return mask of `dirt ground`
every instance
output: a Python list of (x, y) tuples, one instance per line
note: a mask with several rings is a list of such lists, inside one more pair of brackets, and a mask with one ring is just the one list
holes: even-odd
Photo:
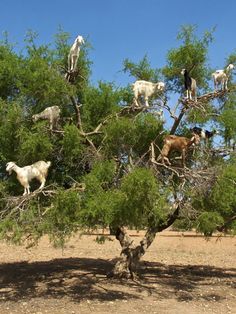
[[(107, 279), (106, 274), (112, 269), (115, 259), (119, 257), (120, 249), (118, 241), (111, 237), (103, 244), (95, 243), (96, 235), (76, 235), (66, 246), (64, 250), (53, 248), (46, 237), (41, 240), (38, 246), (28, 249), (0, 242), (0, 314), (12, 313), (23, 314), (78, 314), (94, 313), (98, 314), (117, 313), (148, 313), (169, 314), (236, 313), (236, 239), (231, 237), (213, 237), (208, 241), (194, 233), (180, 233), (172, 231), (166, 231), (159, 234), (141, 262), (140, 279), (133, 281)], [(141, 240), (142, 232), (138, 233), (132, 232), (134, 241)]]

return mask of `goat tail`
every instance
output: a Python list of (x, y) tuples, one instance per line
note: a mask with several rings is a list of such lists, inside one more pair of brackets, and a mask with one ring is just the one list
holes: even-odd
[(51, 165), (51, 161), (48, 161), (47, 163), (48, 169)]

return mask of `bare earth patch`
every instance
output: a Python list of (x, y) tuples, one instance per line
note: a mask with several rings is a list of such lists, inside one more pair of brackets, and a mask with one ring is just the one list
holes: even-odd
[[(112, 237), (102, 245), (95, 242), (96, 235), (90, 236), (86, 235), (73, 237), (63, 250), (53, 248), (46, 237), (42, 239), (37, 247), (31, 248), (19, 247), (0, 242), (0, 313), (35, 314), (54, 314), (81, 314), (94, 313), (98, 314), (113, 313), (166, 313), (170, 314), (231, 313), (236, 313), (236, 239), (231, 237), (212, 237), (209, 242), (194, 233), (182, 233), (170, 231), (166, 231), (159, 234), (149, 249), (142, 262), (140, 271), (141, 277), (134, 281), (107, 279), (106, 275), (111, 269), (114, 263), (114, 258), (119, 257), (120, 251), (119, 243)], [(139, 241), (143, 233), (132, 232), (135, 241)]]

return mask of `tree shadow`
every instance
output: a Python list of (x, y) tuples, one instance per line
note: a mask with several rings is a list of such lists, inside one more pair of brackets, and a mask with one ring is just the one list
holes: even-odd
[(222, 268), (204, 265), (169, 265), (152, 262), (143, 262), (141, 268), (140, 272), (144, 282), (146, 282), (150, 285), (161, 286), (162, 290), (158, 293), (160, 297), (169, 298), (172, 296), (181, 301), (186, 301), (202, 299), (218, 301), (226, 298), (225, 295), (222, 291), (222, 289), (236, 289), (236, 268)]
[(116, 299), (122, 299), (135, 298), (135, 294), (125, 293), (117, 289), (112, 290), (102, 286), (102, 283), (107, 281), (106, 274), (112, 269), (112, 264), (107, 261), (101, 259), (81, 258), (64, 258), (41, 262), (37, 262), (29, 263), (27, 262), (0, 264), (0, 301), (17, 301), (23, 299), (30, 299), (36, 297), (46, 297), (61, 298), (66, 296), (78, 302), (84, 299), (103, 301), (108, 301)]
[[(107, 279), (106, 274), (112, 270), (114, 260), (112, 263), (103, 259), (81, 258), (61, 258), (43, 262), (33, 262), (9, 263), (0, 265), (0, 302), (37, 298), (59, 298), (68, 297), (75, 302), (80, 302), (84, 300), (97, 301), (107, 301), (118, 300), (139, 299), (143, 298), (143, 292), (149, 295), (154, 295), (160, 299), (167, 298), (174, 298), (180, 301), (188, 301), (202, 299), (208, 300), (214, 298), (215, 302), (226, 298), (216, 289), (219, 287), (226, 290), (235, 288), (236, 268), (227, 269), (201, 265), (167, 265), (159, 263), (149, 262), (142, 261), (140, 271), (140, 279), (136, 280), (123, 280)], [(214, 289), (209, 292), (213, 285)]]

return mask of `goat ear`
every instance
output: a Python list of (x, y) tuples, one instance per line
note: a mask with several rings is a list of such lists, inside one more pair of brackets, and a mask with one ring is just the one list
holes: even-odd
[(8, 168), (11, 162), (8, 162), (6, 165), (6, 170), (10, 175), (12, 172), (11, 167), (9, 170)]

